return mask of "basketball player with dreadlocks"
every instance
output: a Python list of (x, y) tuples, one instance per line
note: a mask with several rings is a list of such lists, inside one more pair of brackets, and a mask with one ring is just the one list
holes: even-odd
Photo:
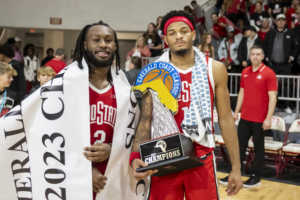
[[(125, 147), (124, 140), (120, 141), (122, 137), (127, 137), (123, 133), (131, 122), (131, 115), (127, 114), (129, 109), (133, 114), (135, 112), (131, 110), (131, 106), (130, 86), (123, 72), (119, 71), (120, 61), (118, 42), (116, 32), (106, 24), (101, 21), (100, 22), (85, 26), (79, 36), (76, 46), (74, 57), (78, 64), (78, 67), (82, 69), (87, 64), (89, 71), (89, 92), (90, 114), (90, 134), (91, 146), (84, 148), (84, 156), (92, 162), (92, 171), (94, 200), (98, 192), (101, 199), (127, 199), (123, 188), (113, 194), (114, 198), (109, 196), (113, 193), (108, 188), (116, 188), (124, 182), (129, 182), (130, 174), (125, 174), (121, 171), (128, 171), (128, 164), (122, 165), (121, 158), (113, 154), (119, 154), (118, 150), (128, 160), (130, 152), (130, 148), (128, 146), (128, 154)], [(114, 58), (116, 61), (116, 66), (113, 65)], [(127, 122), (127, 118), (130, 118), (130, 122)]]
[[(172, 63), (180, 74), (182, 87), (181, 91), (181, 95), (178, 101), (178, 112), (174, 117), (178, 126), (183, 134), (193, 139), (197, 157), (206, 164), (203, 166), (159, 177), (151, 176), (151, 183), (149, 195), (149, 200), (184, 200), (204, 199), (215, 200), (219, 199), (213, 151), (215, 142), (213, 136), (213, 108), (214, 102), (217, 109), (219, 126), (230, 156), (232, 164), (232, 170), (229, 176), (227, 192), (229, 196), (237, 194), (242, 186), (239, 156), (239, 149), (236, 129), (230, 108), (229, 93), (227, 87), (227, 74), (225, 66), (219, 62), (207, 57), (195, 47), (193, 47), (193, 42), (196, 34), (194, 17), (182, 11), (170, 11), (163, 19), (161, 25), (161, 29), (164, 34), (164, 41), (169, 45), (170, 50), (164, 53), (158, 60), (163, 62)], [(139, 158), (139, 143), (151, 139), (150, 130), (151, 124), (151, 96), (147, 92), (142, 99), (141, 117), (137, 128), (130, 158), (130, 163), (132, 167), (133, 175), (138, 181), (156, 172), (155, 170), (141, 173), (137, 173), (136, 168), (148, 166)], [(201, 116), (196, 119), (190, 116)]]

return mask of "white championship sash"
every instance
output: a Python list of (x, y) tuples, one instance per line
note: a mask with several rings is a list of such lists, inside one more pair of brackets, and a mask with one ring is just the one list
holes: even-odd
[[(63, 70), (54, 78), (23, 101), (20, 106), (17, 106), (0, 119), (0, 199), (11, 200), (26, 200), (39, 199), (55, 200), (59, 199), (66, 200), (92, 200), (92, 182), (91, 163), (83, 155), (83, 148), (90, 145), (89, 102), (89, 95), (88, 68), (86, 63), (83, 59), (84, 70), (79, 68), (76, 61)], [(106, 188), (97, 197), (97, 199), (145, 199), (146, 185), (150, 184), (144, 180), (137, 182), (131, 175), (131, 169), (128, 163), (135, 128), (139, 118), (139, 110), (134, 96), (130, 96), (130, 87), (123, 72), (119, 71), (118, 77), (112, 67), (112, 75), (117, 98), (117, 106), (118, 110), (111, 154), (105, 175), (108, 177)]]

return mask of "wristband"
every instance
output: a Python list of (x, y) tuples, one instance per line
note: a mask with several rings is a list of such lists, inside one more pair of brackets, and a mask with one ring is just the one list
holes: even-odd
[(132, 152), (130, 155), (129, 164), (132, 168), (131, 164), (134, 159), (141, 159), (140, 153), (138, 152)]

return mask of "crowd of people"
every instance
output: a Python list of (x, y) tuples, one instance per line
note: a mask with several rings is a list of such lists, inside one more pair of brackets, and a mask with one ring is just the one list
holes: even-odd
[(54, 55), (54, 50), (51, 48), (47, 49), (47, 56), (40, 62), (35, 53), (35, 48), (33, 44), (27, 44), (24, 48), (22, 53), (21, 49), (22, 45), (22, 41), (17, 37), (9, 38), (6, 43), (0, 45), (0, 102), (2, 102), (0, 110), (0, 118), (8, 112), (8, 111), (51, 79), (65, 67), (66, 67), (66, 57), (64, 49), (58, 48)]
[[(259, 45), (263, 47), (265, 55), (264, 63), (272, 68), (277, 75), (300, 75), (300, 48), (299, 44), (300, 38), (300, 27), (298, 21), (298, 16), (300, 16), (300, 7), (299, 0), (272, 0), (268, 1), (264, 0), (218, 0), (215, 7), (215, 12), (210, 15), (214, 26), (208, 31), (205, 24), (205, 14), (204, 10), (196, 1), (192, 1), (191, 4), (184, 7), (184, 11), (193, 15), (196, 23), (196, 38), (193, 45), (196, 46), (207, 56), (223, 62), (226, 68), (229, 73), (241, 73), (245, 67), (251, 66), (251, 62), (249, 58), (249, 50), (254, 45)], [(144, 57), (157, 57), (168, 49), (168, 45), (164, 42), (162, 33), (159, 29), (162, 17), (157, 17), (157, 24), (150, 23), (146, 33), (138, 38), (135, 46), (127, 55), (128, 64), (133, 56)], [(284, 101), (284, 109), (287, 113), (291, 113), (294, 106), (291, 102)], [(286, 90), (288, 89), (285, 82), (284, 93), (287, 98)], [(148, 63), (143, 61), (142, 66)]]

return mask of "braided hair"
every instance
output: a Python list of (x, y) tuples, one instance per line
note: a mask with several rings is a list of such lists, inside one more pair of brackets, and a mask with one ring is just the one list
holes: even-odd
[[(106, 26), (110, 28), (111, 28), (109, 25), (100, 21), (100, 22), (87, 25), (83, 28), (77, 40), (77, 41), (74, 54), (74, 61), (77, 61), (80, 69), (83, 69), (82, 61), (83, 57), (87, 63), (89, 70), (89, 74), (93, 73), (95, 69), (91, 64), (89, 60), (88, 61), (88, 57), (84, 47), (84, 43), (86, 39), (86, 34), (87, 36), (88, 31), (91, 27), (99, 25)], [(116, 46), (116, 50), (115, 54), (116, 60), (116, 73), (117, 75), (120, 68), (120, 58), (118, 41), (116, 33), (112, 28), (113, 33), (114, 31), (114, 35)], [(107, 75), (107, 78), (108, 82), (112, 83), (111, 70), (110, 68), (109, 71)]]

